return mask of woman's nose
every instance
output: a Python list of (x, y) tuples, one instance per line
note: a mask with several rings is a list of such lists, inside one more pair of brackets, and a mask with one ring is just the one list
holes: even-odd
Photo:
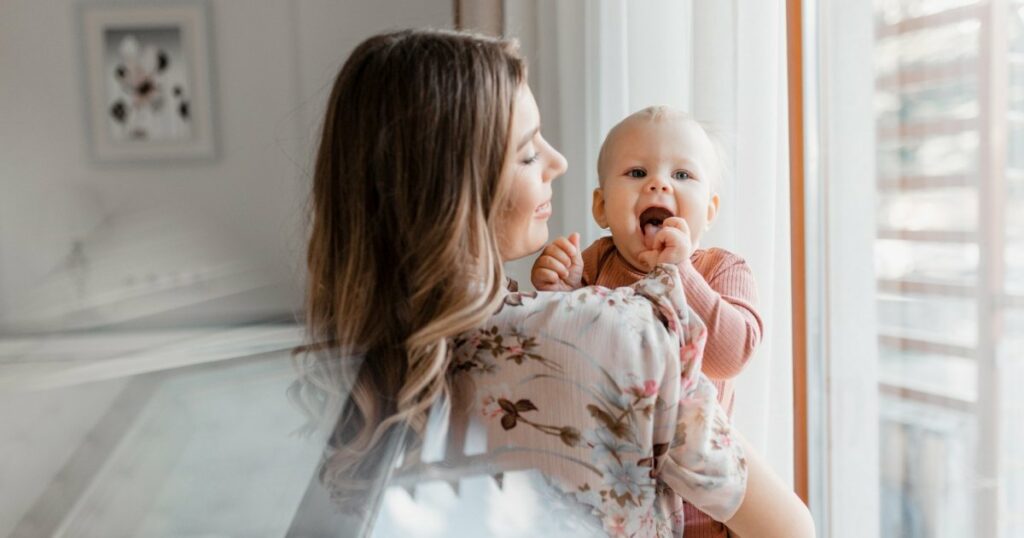
[(550, 181), (562, 175), (566, 172), (568, 164), (566, 158), (559, 152), (553, 148), (551, 148), (553, 155), (549, 166), (546, 180)]

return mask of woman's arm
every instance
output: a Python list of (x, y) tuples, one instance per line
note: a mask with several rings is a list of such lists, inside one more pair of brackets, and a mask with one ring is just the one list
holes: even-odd
[(802, 538), (815, 536), (814, 522), (808, 509), (791, 489), (786, 486), (742, 435), (734, 429), (731, 435), (739, 441), (745, 452), (747, 464), (747, 481), (746, 492), (742, 502), (733, 516), (725, 524), (730, 530), (741, 537), (754, 538)]

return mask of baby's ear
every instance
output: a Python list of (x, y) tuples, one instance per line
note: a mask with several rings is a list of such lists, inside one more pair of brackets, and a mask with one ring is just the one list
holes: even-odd
[(599, 227), (604, 229), (608, 228), (607, 218), (605, 211), (605, 202), (603, 194), (603, 190), (600, 187), (593, 190), (592, 213), (593, 217)]
[(720, 202), (720, 198), (718, 194), (714, 193), (710, 197), (707, 210), (707, 215), (706, 222), (709, 226), (717, 216)]

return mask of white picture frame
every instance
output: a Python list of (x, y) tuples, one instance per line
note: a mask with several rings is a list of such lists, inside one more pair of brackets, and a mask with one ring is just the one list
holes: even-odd
[(86, 116), (87, 138), (93, 158), (102, 162), (118, 162), (210, 159), (216, 156), (209, 18), (209, 4), (201, 0), (177, 0), (170, 2), (110, 3), (83, 3), (78, 5)]

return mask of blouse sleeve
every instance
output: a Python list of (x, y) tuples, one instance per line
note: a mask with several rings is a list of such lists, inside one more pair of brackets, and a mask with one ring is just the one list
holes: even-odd
[(505, 463), (538, 469), (600, 517), (609, 531), (641, 536), (672, 534), (665, 529), (679, 529), (683, 517), (681, 497), (717, 519), (728, 520), (737, 509), (746, 491), (746, 468), (743, 454), (730, 432), (728, 419), (717, 402), (715, 389), (700, 370), (706, 332), (703, 322), (686, 304), (678, 268), (661, 264), (630, 288), (585, 287), (567, 292), (509, 293), (496, 314), (480, 327), (458, 337), (453, 343), (452, 375), (462, 396), (454, 408), (474, 414), (486, 430), (486, 450)]
[(726, 521), (733, 516), (741, 503), (746, 489), (747, 468), (742, 448), (732, 434), (729, 420), (718, 402), (716, 389), (701, 371), (701, 362), (707, 332), (702, 320), (687, 306), (677, 266), (662, 264), (633, 286), (636, 292), (650, 300), (669, 331), (678, 337), (680, 346), (679, 361), (668, 361), (659, 393), (659, 412), (655, 415), (654, 434), (657, 479), (686, 500), (718, 521)]

